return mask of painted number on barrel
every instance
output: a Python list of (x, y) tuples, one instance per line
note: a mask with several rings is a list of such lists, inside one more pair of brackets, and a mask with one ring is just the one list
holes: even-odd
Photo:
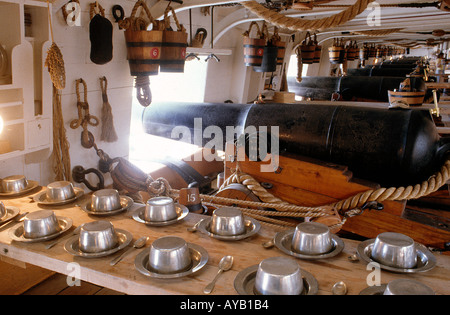
[(193, 192), (192, 194), (188, 194), (187, 197), (187, 201), (190, 202), (196, 202), (196, 196)]
[(154, 48), (151, 50), (151, 54), (152, 58), (158, 58), (159, 54), (159, 50), (158, 48)]
[(263, 51), (265, 51), (261, 48), (257, 50), (257, 54), (258, 56), (262, 56), (263, 55)]

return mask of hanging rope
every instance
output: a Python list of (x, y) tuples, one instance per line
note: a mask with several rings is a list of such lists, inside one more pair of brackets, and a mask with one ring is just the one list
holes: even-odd
[(265, 7), (254, 0), (250, 1), (242, 2), (242, 5), (261, 18), (277, 27), (284, 28), (295, 31), (304, 31), (306, 30), (310, 31), (323, 30), (341, 25), (351, 20), (364, 11), (370, 3), (375, 0), (356, 0), (355, 4), (350, 6), (341, 12), (335, 15), (326, 18), (311, 20), (288, 17)]
[[(70, 126), (72, 129), (76, 129), (81, 126), (83, 130), (82, 129), (82, 133), (81, 142), (83, 147), (88, 148), (92, 147), (93, 136), (88, 130), (88, 125), (95, 126), (99, 125), (99, 119), (95, 116), (90, 114), (89, 109), (89, 105), (87, 101), (87, 86), (85, 81), (81, 78), (76, 80), (77, 109), (78, 113), (78, 119), (74, 119), (70, 122)], [(79, 86), (81, 84), (83, 84), (84, 90), (84, 101), (81, 101)]]
[(71, 164), (69, 152), (69, 142), (67, 141), (66, 130), (64, 126), (64, 123), (61, 106), (61, 91), (54, 86), (53, 87), (53, 167), (56, 181), (63, 181), (61, 180), (71, 181)]
[(114, 142), (118, 140), (118, 137), (115, 129), (114, 122), (111, 105), (110, 105), (107, 94), (107, 84), (108, 86), (107, 78), (104, 76), (100, 78), (100, 85), (102, 92), (102, 98), (103, 102), (101, 112), (102, 113), (101, 118), (102, 125), (101, 128), (101, 133), (100, 140), (108, 142)]
[(65, 71), (65, 67), (62, 53), (54, 40), (49, 0), (47, 0), (47, 10), (51, 35), (52, 43), (48, 50), (44, 65), (47, 67), (53, 86), (53, 96), (52, 103), (53, 107), (52, 111), (53, 117), (52, 121), (53, 125), (53, 152), (52, 150), (53, 167), (55, 175), (55, 180), (59, 181), (64, 180), (71, 181), (71, 165), (69, 151), (69, 144), (66, 135), (66, 130), (64, 126), (64, 121), (62, 112), (61, 97), (61, 92), (65, 87), (66, 80)]

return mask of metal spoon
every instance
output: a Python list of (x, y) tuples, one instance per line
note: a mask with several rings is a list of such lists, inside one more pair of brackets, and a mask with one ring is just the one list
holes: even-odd
[(132, 250), (142, 248), (146, 243), (149, 238), (145, 236), (138, 239), (134, 242), (133, 247), (130, 248), (126, 251), (112, 260), (110, 263), (111, 266), (113, 266), (119, 262), (124, 256)]
[(215, 285), (215, 283), (222, 272), (227, 271), (232, 268), (233, 260), (234, 260), (233, 256), (225, 256), (220, 260), (219, 265), (219, 270), (212, 282), (210, 283), (205, 287), (203, 292), (206, 294), (207, 294), (211, 293)]
[(275, 241), (276, 240), (272, 239), (270, 240), (263, 243), (262, 242), (262, 246), (266, 249), (269, 249), (273, 247), (275, 244), (274, 245)]
[(187, 228), (187, 231), (192, 232), (196, 232), (199, 225), (203, 220), (201, 220), (197, 222), (194, 226), (190, 227)]
[(348, 256), (348, 260), (351, 262), (358, 262), (359, 260), (358, 256), (355, 254), (351, 254), (353, 255)]
[(342, 281), (340, 281), (336, 283), (333, 285), (331, 292), (332, 290), (333, 295), (346, 295), (347, 293), (347, 288), (346, 284)]
[[(63, 239), (58, 239), (54, 241), (46, 246), (45, 248), (48, 249), (52, 248), (52, 247), (62, 240)], [(81, 225), (77, 227), (70, 236), (71, 237), (75, 235), (79, 234), (81, 227)]]

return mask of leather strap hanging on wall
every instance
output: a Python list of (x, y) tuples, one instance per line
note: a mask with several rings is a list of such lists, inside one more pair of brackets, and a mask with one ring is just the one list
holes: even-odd
[[(105, 16), (104, 9), (96, 2), (90, 4), (90, 14), (89, 33), (91, 45), (90, 57), (91, 61), (95, 63), (100, 65), (105, 64), (112, 60), (113, 55), (112, 51), (113, 47), (112, 42), (112, 36), (113, 28), (112, 24)], [(95, 9), (99, 9), (99, 13), (95, 13)]]

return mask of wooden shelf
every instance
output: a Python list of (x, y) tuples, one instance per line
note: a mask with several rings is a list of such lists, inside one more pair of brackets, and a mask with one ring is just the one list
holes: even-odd
[[(49, 30), (47, 3), (30, 0), (0, 0), (0, 28), (9, 32), (0, 33), (0, 42), (7, 53), (8, 60), (7, 71), (3, 76), (7, 76), (10, 80), (4, 80), (0, 84), (0, 115), (3, 119), (5, 127), (1, 135), (0, 139), (10, 143), (11, 152), (0, 154), (0, 161), (21, 156), (30, 157), (30, 153), (34, 157), (41, 152), (51, 152), (52, 142), (51, 132), (52, 128), (51, 120), (52, 114), (52, 89), (50, 77), (44, 67), (45, 53), (50, 45), (50, 28)], [(25, 37), (25, 14), (31, 15), (31, 25), (27, 25), (28, 33)]]

